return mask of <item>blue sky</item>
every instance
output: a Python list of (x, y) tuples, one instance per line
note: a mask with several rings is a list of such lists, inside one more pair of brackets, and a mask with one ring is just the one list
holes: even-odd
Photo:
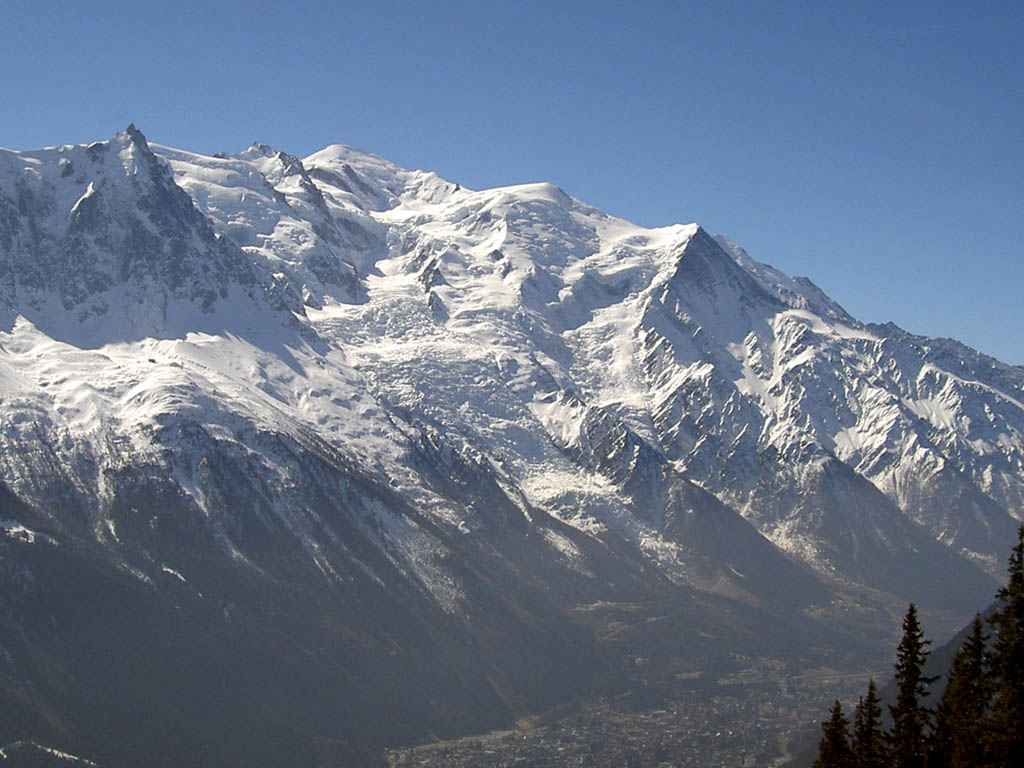
[(893, 321), (918, 334), (956, 337), (1009, 363), (1024, 364), (1024, 7), (1019, 2), (631, 2), (409, 2), (175, 3), (0, 0), (1, 146), (18, 149), (106, 138), (133, 120), (151, 141), (202, 152), (237, 151), (258, 140), (300, 156), (332, 143), (347, 143), (476, 188), (549, 179), (588, 203), (649, 226), (695, 220), (743, 245), (754, 258), (811, 278), (862, 321)]

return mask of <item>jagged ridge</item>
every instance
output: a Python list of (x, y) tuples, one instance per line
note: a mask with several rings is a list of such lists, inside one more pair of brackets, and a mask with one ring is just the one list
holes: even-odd
[[(68, 657), (67, 634), (49, 635), (23, 612), (35, 590), (49, 590), (73, 560), (129, 602), (148, 594), (156, 623), (186, 604), (202, 624), (215, 614), (228, 634), (253, 631), (251, 652), (309, 661), (273, 669), (305, 679), (325, 663), (318, 648), (356, 648), (336, 670), (355, 690), (335, 721), (312, 718), (311, 732), (349, 738), (367, 725), (356, 713), (404, 653), (412, 684), (390, 683), (393, 696), (410, 700), (407, 730), (382, 728), (373, 738), (390, 739), (484, 727), (629, 675), (622, 638), (649, 638), (592, 606), (636, 604), (635, 628), (656, 614), (689, 640), (656, 653), (655, 665), (715, 665), (757, 646), (764, 627), (792, 645), (758, 650), (813, 660), (824, 632), (840, 647), (858, 647), (852, 630), (890, 602), (915, 599), (952, 625), (992, 592), (989, 576), (1024, 505), (1024, 373), (960, 346), (858, 322), (807, 280), (789, 278), (694, 225), (644, 229), (604, 214), (546, 183), (477, 191), (338, 145), (301, 160), (262, 145), (214, 158), (150, 144), (132, 127), (108, 142), (0, 155), (0, 399), (0, 479), (6, 487), (0, 544), (27, 597), (6, 606), (11, 633), (0, 640), (28, 671), (5, 679), (14, 687), (48, 674), (27, 659), (49, 654), (70, 680), (82, 673)], [(462, 692), (485, 704), (469, 711), (436, 691), (452, 668)], [(301, 623), (310, 643), (259, 630)]]

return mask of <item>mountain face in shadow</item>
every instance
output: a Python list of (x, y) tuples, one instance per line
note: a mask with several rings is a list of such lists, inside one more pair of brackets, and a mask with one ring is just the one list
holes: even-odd
[(475, 191), (337, 144), (302, 160), (259, 144), (235, 155), (204, 156), (152, 144), (133, 126), (105, 143), (0, 154), (0, 741), (50, 745), (105, 765), (316, 765), (369, 760), (379, 746), (476, 732), (682, 670), (725, 675), (758, 658), (797, 667), (860, 665), (884, 649), (889, 617), (911, 599), (942, 626), (956, 627), (993, 592), (1003, 550), (1024, 508), (1024, 372), (950, 341), (924, 339), (852, 318), (806, 279), (788, 277), (694, 225), (646, 229), (597, 211), (547, 183)]

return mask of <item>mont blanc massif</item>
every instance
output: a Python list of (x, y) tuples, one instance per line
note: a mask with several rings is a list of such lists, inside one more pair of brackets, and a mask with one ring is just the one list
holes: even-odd
[(0, 153), (0, 745), (33, 744), (54, 760), (103, 766), (372, 764), (383, 749), (536, 726), (631, 696), (643, 712), (642, 691), (670, 691), (648, 708), (661, 712), (690, 696), (711, 703), (675, 726), (684, 740), (717, 729), (715, 703), (747, 689), (745, 733), (785, 707), (785, 694), (816, 670), (885, 675), (902, 613), (915, 600), (930, 636), (943, 640), (991, 600), (1024, 509), (1024, 368), (1003, 364), (959, 343), (857, 321), (807, 279), (789, 277), (695, 224), (646, 229), (601, 212), (545, 182), (477, 191), (339, 144), (300, 159), (258, 143), (238, 154), (206, 156), (150, 143), (131, 125), (107, 142)]

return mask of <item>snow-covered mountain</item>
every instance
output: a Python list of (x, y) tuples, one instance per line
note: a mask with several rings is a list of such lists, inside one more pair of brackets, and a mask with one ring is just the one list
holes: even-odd
[[(856, 321), (805, 278), (790, 278), (695, 225), (646, 229), (597, 211), (547, 183), (476, 191), (338, 144), (301, 160), (258, 144), (236, 155), (205, 156), (153, 144), (132, 126), (107, 142), (0, 154), (0, 574), (3, 583), (0, 690), (22, 703), (5, 713), (31, 736), (98, 733), (95, 755), (137, 754), (146, 740), (109, 742), (109, 718), (138, 713), (138, 699), (98, 714), (122, 674), (114, 660), (88, 669), (81, 646), (114, 647), (140, 665), (166, 665), (155, 677), (172, 692), (147, 710), (152, 717), (181, 718), (203, 685), (184, 671), (216, 663), (227, 691), (263, 686), (277, 707), (308, 697), (289, 719), (226, 692), (205, 702), (202, 719), (230, 716), (295, 736), (296, 721), (316, 738), (390, 740), (479, 729), (628, 678), (637, 659), (667, 670), (715, 666), (748, 651), (815, 662), (828, 646), (869, 655), (857, 637), (876, 612), (913, 599), (954, 625), (990, 598), (999, 563), (1024, 511), (1024, 372), (955, 343)], [(261, 673), (227, 659), (227, 646), (262, 659)], [(233, 755), (242, 747), (209, 737), (208, 754)], [(56, 689), (69, 704), (53, 709), (45, 693)]]

